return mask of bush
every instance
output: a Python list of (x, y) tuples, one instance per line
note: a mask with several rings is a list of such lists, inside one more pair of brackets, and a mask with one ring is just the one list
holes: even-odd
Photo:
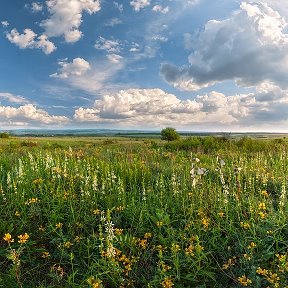
[(178, 140), (180, 137), (180, 135), (178, 134), (174, 128), (168, 127), (164, 129), (162, 129), (161, 134), (161, 139), (164, 140), (171, 141)]
[(6, 139), (10, 137), (9, 133), (7, 132), (1, 132), (0, 134), (0, 138), (5, 138)]

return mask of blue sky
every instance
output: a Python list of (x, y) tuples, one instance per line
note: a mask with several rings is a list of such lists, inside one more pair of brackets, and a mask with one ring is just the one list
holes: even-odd
[(0, 2), (0, 125), (3, 129), (20, 128), (77, 128), (160, 129), (167, 126), (172, 126), (180, 130), (203, 131), (263, 131), (288, 132), (288, 8), (284, 0), (255, 1), (221, 0), (216, 1), (202, 0), (134, 0), (127, 1), (89, 0), (58, 0), (36, 1), (11, 0)]

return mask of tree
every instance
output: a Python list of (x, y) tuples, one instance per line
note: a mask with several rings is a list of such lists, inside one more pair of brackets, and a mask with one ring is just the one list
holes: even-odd
[(168, 127), (164, 129), (162, 129), (161, 134), (161, 139), (164, 140), (170, 141), (177, 140), (181, 137), (180, 136), (176, 131), (174, 128)]

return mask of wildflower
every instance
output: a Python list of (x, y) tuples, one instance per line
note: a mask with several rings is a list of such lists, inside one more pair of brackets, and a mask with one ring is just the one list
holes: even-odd
[(246, 253), (244, 254), (243, 255), (243, 256), (245, 259), (249, 261), (250, 259), (251, 261), (251, 255), (250, 255)]
[(201, 219), (201, 222), (205, 229), (207, 229), (209, 225), (210, 221), (210, 219), (206, 217), (205, 217)]
[(199, 244), (198, 243), (195, 247), (196, 252), (199, 253), (203, 251), (204, 249), (204, 247)]
[(259, 212), (258, 213), (259, 217), (262, 219), (264, 219), (266, 217), (266, 213), (265, 213), (261, 211)]
[(21, 215), (22, 214), (18, 211), (16, 211), (15, 214), (16, 217), (20, 217)]
[(74, 240), (76, 243), (80, 243), (80, 241), (84, 238), (80, 236), (76, 236)]
[(166, 272), (170, 270), (171, 268), (172, 267), (166, 264), (162, 261), (159, 263), (159, 265), (164, 273), (165, 272)]
[(41, 224), (38, 228), (39, 231), (44, 232), (45, 231), (45, 227), (42, 225)]
[(26, 233), (22, 234), (17, 237), (19, 238), (18, 243), (23, 244), (27, 242), (30, 236)]
[(263, 269), (260, 267), (258, 267), (256, 271), (257, 274), (262, 275), (264, 276), (268, 274), (268, 270), (264, 269)]
[(47, 251), (45, 251), (43, 252), (41, 257), (45, 259), (51, 256), (49, 252)]
[(98, 215), (102, 212), (98, 209), (94, 209), (92, 212), (93, 215)]
[(266, 210), (266, 204), (264, 202), (260, 202), (262, 203), (259, 203), (258, 208), (260, 210)]
[(261, 195), (265, 197), (266, 198), (268, 198), (269, 195), (267, 191), (265, 190), (261, 192)]
[(55, 225), (55, 226), (57, 229), (61, 229), (63, 227), (63, 223), (60, 222)]
[(71, 248), (73, 245), (70, 241), (67, 241), (64, 243), (64, 247), (67, 248)]
[(247, 229), (251, 228), (250, 224), (247, 222), (242, 222), (241, 220), (240, 225), (241, 227), (245, 229)]
[(10, 233), (6, 233), (3, 238), (4, 240), (5, 241), (9, 243), (13, 243), (14, 241), (14, 240), (11, 235)]
[(144, 238), (147, 239), (152, 237), (152, 233), (145, 233)]
[(123, 233), (123, 229), (117, 228), (115, 228), (114, 231), (115, 235), (119, 235), (118, 236), (122, 234)]
[(163, 226), (163, 222), (161, 221), (157, 221), (156, 224), (157, 227), (162, 227)]
[(239, 283), (244, 286), (247, 286), (253, 283), (252, 282), (246, 275), (242, 275), (244, 276), (238, 277), (238, 279)]
[(147, 245), (147, 239), (139, 239), (139, 245), (142, 249), (146, 249)]
[(235, 265), (236, 263), (236, 258), (235, 256), (233, 257), (228, 259), (226, 263), (223, 264), (222, 269), (226, 270), (230, 268), (230, 267)]
[(271, 230), (267, 230), (266, 233), (268, 235), (273, 235), (273, 231)]
[(162, 287), (165, 288), (170, 288), (174, 286), (173, 282), (171, 278), (172, 277), (166, 277), (161, 283)]
[(220, 211), (218, 214), (219, 217), (222, 218), (226, 215), (225, 214), (223, 211)]
[(195, 254), (194, 253), (195, 247), (193, 245), (189, 245), (186, 249), (185, 247), (185, 254), (190, 256), (194, 256)]
[(253, 249), (257, 246), (254, 242), (250, 242), (250, 244), (246, 247), (249, 249)]
[(172, 243), (171, 250), (173, 253), (178, 253), (176, 252), (180, 251), (180, 246), (178, 244), (174, 243)]

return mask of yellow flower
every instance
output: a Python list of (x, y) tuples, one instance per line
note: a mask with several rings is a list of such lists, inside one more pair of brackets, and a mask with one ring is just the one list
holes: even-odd
[(46, 258), (50, 257), (51, 256), (49, 252), (48, 251), (44, 251), (46, 252), (43, 252), (41, 257), (45, 259)]
[(261, 195), (265, 197), (266, 199), (269, 195), (268, 192), (265, 190), (261, 192)]
[(185, 250), (185, 254), (187, 255), (194, 256), (195, 254), (194, 253), (195, 247), (193, 245), (189, 245)]
[(162, 287), (165, 288), (170, 288), (174, 286), (173, 282), (171, 278), (172, 277), (168, 277), (164, 279), (161, 283)]
[(176, 252), (180, 251), (180, 246), (178, 244), (174, 243), (173, 243), (171, 247), (171, 251), (175, 253), (178, 253)]
[(258, 208), (260, 210), (266, 210), (266, 204), (264, 202), (260, 202), (262, 203), (259, 203)]
[(250, 243), (247, 248), (249, 249), (253, 249), (257, 246), (254, 242), (250, 242)]
[(222, 218), (226, 215), (225, 214), (223, 211), (220, 211), (218, 214), (219, 217)]
[(16, 211), (15, 214), (16, 217), (20, 217), (21, 215), (22, 214), (18, 211)]
[(45, 227), (42, 225), (41, 224), (38, 228), (38, 230), (42, 232), (45, 231)]
[(123, 229), (115, 228), (114, 232), (116, 236), (117, 234), (118, 236), (122, 234), (123, 233)]
[(142, 249), (146, 249), (147, 245), (147, 239), (139, 239), (139, 245)]
[(55, 225), (57, 229), (61, 229), (63, 225), (64, 224), (60, 222)]
[(266, 213), (265, 213), (261, 211), (259, 212), (258, 213), (259, 217), (262, 219), (264, 219), (266, 217)]
[(260, 267), (258, 267), (256, 271), (256, 273), (260, 275), (264, 275), (264, 276), (268, 274), (268, 270), (264, 269), (263, 269)]
[(64, 243), (64, 247), (67, 248), (71, 248), (73, 245), (70, 241), (67, 241)]
[(240, 225), (241, 227), (245, 229), (247, 229), (251, 228), (250, 224), (247, 222), (242, 222), (241, 220)]
[(222, 269), (226, 270), (230, 268), (230, 267), (235, 265), (236, 263), (236, 257), (234, 256), (233, 258), (229, 258), (226, 263), (223, 264)]
[(93, 215), (97, 215), (101, 213), (102, 212), (98, 209), (95, 209), (92, 211)]
[(3, 238), (4, 240), (5, 241), (9, 243), (13, 243), (14, 241), (14, 240), (11, 235), (10, 233), (6, 233)]
[(88, 284), (90, 284), (92, 288), (100, 288), (104, 286), (101, 284), (102, 282), (100, 279), (96, 278), (93, 276), (91, 276), (91, 277), (87, 279)]
[(152, 233), (145, 233), (144, 238), (147, 239), (152, 237)]
[(157, 221), (156, 224), (157, 227), (162, 227), (163, 226), (163, 222), (161, 221)]
[(206, 217), (205, 217), (203, 218), (202, 218), (201, 222), (205, 229), (207, 229), (209, 225), (210, 221), (210, 219)]
[(18, 243), (23, 244), (27, 242), (30, 236), (26, 233), (22, 234), (17, 237), (19, 238)]
[(238, 279), (239, 283), (244, 286), (248, 286), (248, 285), (252, 284), (252, 282), (247, 276), (243, 275), (244, 276), (238, 277)]

